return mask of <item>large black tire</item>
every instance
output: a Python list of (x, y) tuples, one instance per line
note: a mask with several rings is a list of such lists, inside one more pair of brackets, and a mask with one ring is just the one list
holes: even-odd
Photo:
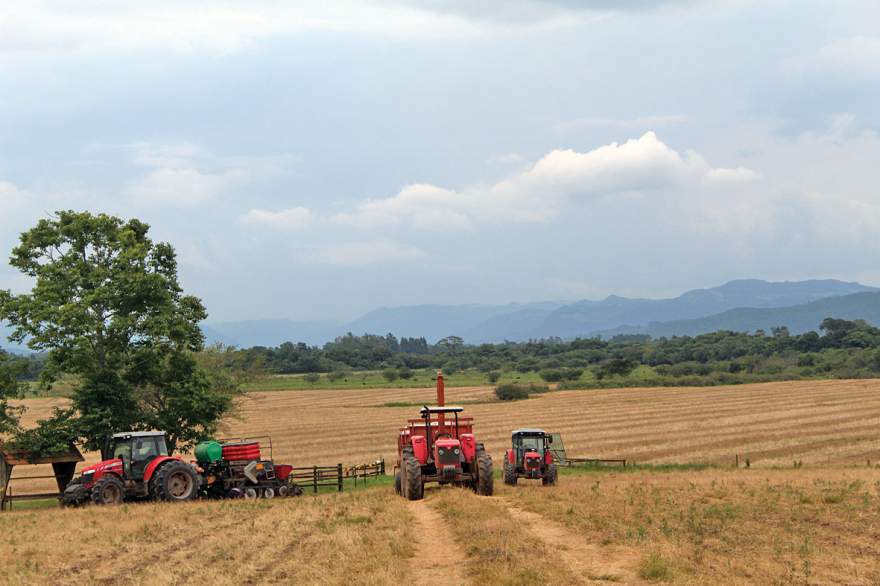
[(478, 450), (476, 456), (477, 480), (475, 484), (475, 489), (477, 494), (485, 496), (491, 496), (494, 490), (493, 467), (491, 456), (483, 450)]
[(511, 486), (515, 486), (517, 483), (517, 476), (515, 466), (506, 461), (503, 469), (504, 483)]
[(399, 495), (402, 493), (401, 474), (401, 470), (396, 470), (394, 478), (394, 485), (395, 493)]
[(91, 491), (91, 501), (98, 505), (117, 505), (122, 503), (124, 499), (125, 489), (122, 480), (113, 473), (107, 473), (96, 481)]
[(558, 477), (558, 472), (557, 468), (555, 464), (550, 464), (547, 469), (547, 473), (542, 479), (542, 484), (545, 486), (552, 485), (556, 485)]
[(171, 460), (161, 465), (151, 481), (151, 496), (157, 500), (179, 502), (195, 499), (199, 489), (199, 478), (193, 467), (179, 460)]
[(403, 460), (403, 465), (405, 468), (403, 488), (404, 494), (408, 500), (421, 500), (424, 495), (424, 484), (422, 480), (421, 467), (418, 461), (412, 453), (404, 453)]
[(61, 505), (65, 507), (78, 507), (83, 505), (89, 500), (90, 494), (88, 490), (82, 484), (80, 479), (73, 479), (67, 486), (61, 497)]

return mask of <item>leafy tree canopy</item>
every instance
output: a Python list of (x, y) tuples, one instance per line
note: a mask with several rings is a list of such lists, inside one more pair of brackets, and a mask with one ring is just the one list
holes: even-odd
[(61, 375), (72, 375), (78, 382), (72, 394), (72, 411), (56, 414), (51, 425), (68, 430), (72, 438), (83, 440), (87, 449), (99, 449), (112, 433), (132, 429), (165, 429), (171, 450), (213, 432), (222, 414), (231, 408), (233, 392), (228, 388), (215, 389), (210, 376), (197, 365), (192, 353), (203, 349), (203, 336), (198, 324), (207, 314), (199, 298), (184, 295), (178, 280), (175, 250), (168, 243), (155, 243), (148, 238), (149, 225), (134, 219), (126, 221), (113, 216), (61, 210), (53, 218), (40, 220), (35, 227), (21, 235), (20, 244), (13, 251), (9, 263), (34, 280), (32, 292), (18, 295), (0, 290), (0, 316), (15, 328), (10, 339), (49, 354), (40, 379), (49, 386)]

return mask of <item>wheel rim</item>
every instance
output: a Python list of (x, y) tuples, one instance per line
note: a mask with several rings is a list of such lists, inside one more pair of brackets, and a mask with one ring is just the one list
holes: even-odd
[(247, 499), (254, 499), (257, 497), (257, 493), (255, 489), (251, 488), (247, 488), (244, 492), (244, 497)]
[(182, 471), (170, 474), (167, 483), (167, 491), (170, 496), (176, 499), (187, 498), (191, 493), (193, 485), (193, 481), (190, 475)]
[(275, 494), (274, 490), (270, 487), (269, 488), (265, 488), (262, 495), (264, 499), (270, 499), (274, 498)]
[(117, 503), (120, 499), (121, 495), (120, 491), (118, 487), (112, 484), (107, 484), (102, 488), (101, 493), (101, 498), (103, 502), (108, 503)]

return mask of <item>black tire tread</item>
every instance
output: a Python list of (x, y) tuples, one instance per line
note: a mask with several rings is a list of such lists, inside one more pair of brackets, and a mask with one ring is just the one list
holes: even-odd
[(491, 456), (483, 450), (478, 450), (476, 456), (477, 469), (478, 477), (476, 483), (476, 493), (483, 496), (492, 496), (494, 490), (493, 467)]
[[(198, 488), (199, 484), (198, 477), (192, 467), (179, 460), (173, 460), (160, 465), (159, 469), (151, 480), (151, 494), (156, 500), (177, 502), (181, 502), (195, 499), (198, 493)], [(182, 498), (176, 498), (167, 493), (167, 477), (176, 470), (179, 471), (184, 471), (191, 476), (193, 483), (193, 489), (188, 497)]]
[[(98, 505), (119, 504), (124, 500), (124, 495), (125, 491), (123, 482), (119, 477), (112, 473), (107, 473), (96, 481), (92, 488), (90, 496), (92, 502)], [(119, 503), (110, 503), (103, 501), (101, 496), (104, 487), (109, 484), (113, 484), (117, 486), (120, 494), (120, 499)]]
[(515, 466), (506, 461), (503, 468), (504, 476), (504, 482), (506, 485), (515, 486), (517, 483), (517, 478)]
[(412, 453), (404, 453), (403, 464), (406, 468), (405, 473), (405, 485), (403, 486), (407, 500), (421, 500), (424, 495), (424, 483), (422, 482), (421, 467), (418, 461)]

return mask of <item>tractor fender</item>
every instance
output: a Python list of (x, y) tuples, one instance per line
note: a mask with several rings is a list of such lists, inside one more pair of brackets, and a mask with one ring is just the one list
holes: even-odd
[(159, 456), (153, 460), (145, 467), (144, 474), (144, 482), (148, 482), (159, 467), (168, 461), (173, 460), (182, 461), (181, 458), (176, 457), (172, 456)]
[(420, 464), (423, 465), (427, 463), (428, 455), (426, 439), (424, 436), (416, 435), (411, 437), (411, 443), (413, 451), (413, 454)]
[(512, 465), (516, 465), (515, 458), (515, 451), (512, 449), (508, 449), (506, 453), (506, 458), (508, 463)]
[(471, 433), (461, 433), (460, 438), (461, 448), (463, 457), (466, 462), (473, 462), (476, 454), (476, 443), (474, 435)]
[(549, 450), (545, 450), (544, 455), (544, 461), (545, 465), (550, 466), (553, 462), (553, 455), (551, 451)]
[(113, 473), (121, 478), (123, 475), (123, 465), (122, 460), (117, 458), (103, 461), (85, 468), (81, 471), (81, 481), (86, 488), (91, 489), (95, 482), (108, 473)]

